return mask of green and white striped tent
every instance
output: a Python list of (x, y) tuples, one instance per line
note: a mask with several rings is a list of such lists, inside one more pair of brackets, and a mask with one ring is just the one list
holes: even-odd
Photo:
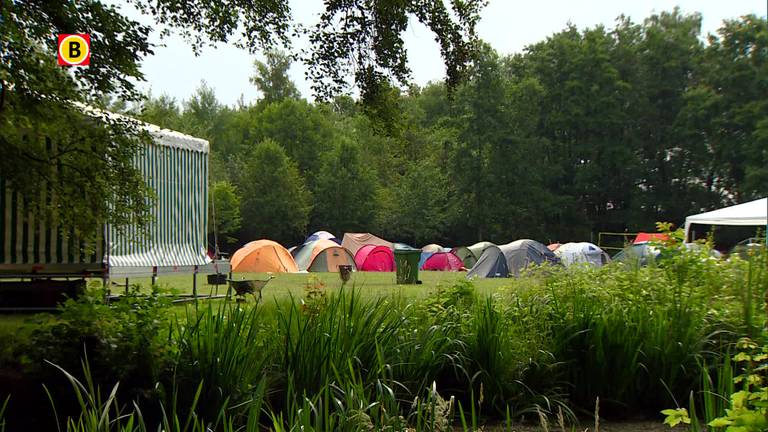
[[(150, 275), (155, 271), (159, 273), (189, 271), (209, 263), (206, 238), (208, 197), (207, 187), (209, 143), (205, 140), (142, 123), (143, 127), (154, 137), (154, 144), (149, 145), (135, 159), (136, 166), (141, 170), (148, 184), (155, 191), (156, 201), (151, 211), (154, 219), (143, 233), (131, 226), (119, 231), (113, 226), (105, 226), (95, 246), (85, 244), (75, 237), (73, 232), (63, 236), (60, 226), (39, 221), (28, 210), (20, 196), (0, 177), (0, 273), (11, 274), (44, 273), (73, 274), (109, 272), (111, 276)], [(98, 112), (99, 115), (118, 116), (117, 114)]]

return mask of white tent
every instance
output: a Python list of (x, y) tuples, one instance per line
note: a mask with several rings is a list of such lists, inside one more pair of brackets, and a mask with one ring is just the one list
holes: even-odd
[(691, 216), (686, 217), (685, 228), (686, 242), (691, 241), (690, 236), (690, 228), (692, 224), (715, 225), (748, 226), (764, 226), (768, 225), (768, 198), (763, 198), (757, 200)]
[(579, 263), (587, 263), (595, 267), (599, 267), (611, 261), (608, 256), (600, 247), (588, 242), (573, 242), (563, 244), (555, 250), (555, 254), (559, 257), (564, 265), (568, 266)]

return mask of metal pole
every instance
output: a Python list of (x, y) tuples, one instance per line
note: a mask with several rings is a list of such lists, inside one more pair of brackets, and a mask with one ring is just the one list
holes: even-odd
[(195, 308), (197, 311), (198, 307), (197, 288), (197, 277), (198, 267), (196, 266), (194, 267), (193, 276), (193, 293), (195, 304)]
[(228, 287), (226, 297), (227, 300), (230, 300), (231, 298), (232, 285), (230, 281), (232, 280), (232, 272), (230, 271), (228, 275), (228, 284), (227, 282)]
[(126, 297), (128, 294), (129, 288), (129, 278), (126, 277), (125, 280), (125, 293)]

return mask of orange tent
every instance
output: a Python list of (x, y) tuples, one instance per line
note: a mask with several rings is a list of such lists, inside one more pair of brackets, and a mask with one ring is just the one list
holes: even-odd
[(257, 240), (247, 244), (235, 252), (230, 260), (231, 266), (233, 272), (271, 272), (276, 273), (289, 272), (298, 272), (297, 266), (291, 254), (280, 244), (270, 240)]

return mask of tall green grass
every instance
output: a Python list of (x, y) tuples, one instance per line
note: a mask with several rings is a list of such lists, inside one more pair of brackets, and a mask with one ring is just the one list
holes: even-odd
[(171, 359), (151, 397), (126, 399), (128, 403), (117, 403), (124, 395), (115, 383), (66, 375), (74, 390), (75, 412), (60, 412), (59, 426), (71, 430), (171, 430), (175, 431), (294, 430), (445, 430), (458, 423), (466, 430), (478, 430), (485, 421), (510, 423), (521, 416), (551, 418), (561, 425), (592, 414), (599, 398), (602, 415), (615, 416), (655, 413), (677, 401), (687, 401), (701, 419), (720, 417), (731, 388), (727, 353), (732, 340), (757, 330), (766, 284), (765, 261), (714, 261), (693, 252), (679, 252), (656, 265), (644, 268), (613, 265), (599, 269), (585, 268), (533, 271), (490, 296), (477, 294), (471, 281), (442, 286), (420, 299), (368, 295), (354, 287), (326, 293), (321, 290), (303, 298), (290, 297), (270, 305), (210, 305), (176, 318), (166, 331), (156, 335)]
[[(170, 386), (173, 390), (173, 397), (181, 407), (190, 406), (193, 394), (197, 397), (200, 414), (209, 419), (217, 415), (221, 407), (227, 406), (229, 411), (237, 411), (237, 415), (247, 415), (249, 405), (261, 402), (267, 390), (275, 343), (268, 337), (274, 330), (274, 326), (261, 319), (261, 310), (258, 306), (244, 308), (234, 305), (224, 304), (217, 306), (209, 304), (195, 313), (189, 310), (185, 321), (176, 320), (168, 345), (176, 345), (177, 353)], [(195, 388), (202, 387), (202, 392), (196, 396)]]

